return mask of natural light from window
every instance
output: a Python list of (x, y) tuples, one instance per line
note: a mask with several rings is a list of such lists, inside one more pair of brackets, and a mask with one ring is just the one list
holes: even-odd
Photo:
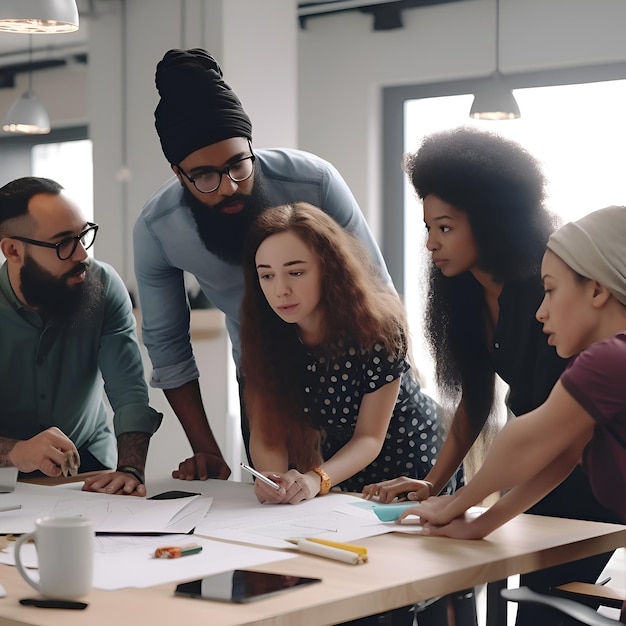
[[(473, 98), (471, 94), (406, 101), (404, 111), (405, 126), (404, 151), (411, 152), (417, 149), (424, 136), (436, 131), (463, 125), (484, 127), (516, 140), (523, 145), (543, 163), (548, 182), (548, 206), (565, 221), (575, 220), (591, 211), (613, 204), (626, 204), (626, 179), (623, 174), (626, 137), (626, 80), (521, 89), (513, 91), (521, 111), (521, 118), (513, 121), (483, 122), (469, 119), (468, 114)], [(428, 386), (432, 385), (431, 366), (419, 354), (424, 354), (421, 334), (424, 294), (423, 276), (427, 258), (425, 254), (425, 232), (421, 207), (409, 183), (405, 179), (405, 243), (405, 297), (412, 330), (417, 366), (427, 373)]]
[[(67, 141), (56, 143), (47, 143), (35, 145), (32, 149), (32, 166), (33, 176), (51, 178), (63, 186), (66, 194), (76, 202), (85, 216), (86, 221), (94, 221), (93, 188), (92, 140), (86, 139), (84, 140)], [(88, 252), (92, 257), (97, 243)]]

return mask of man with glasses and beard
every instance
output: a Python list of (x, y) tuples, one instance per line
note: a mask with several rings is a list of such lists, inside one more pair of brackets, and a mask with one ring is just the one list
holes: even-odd
[[(0, 467), (15, 466), (22, 474), (37, 471), (52, 477), (79, 469), (86, 472), (118, 468), (86, 478), (84, 490), (145, 497), (144, 471), (150, 437), (158, 428), (163, 417), (148, 405), (148, 394), (128, 291), (112, 267), (89, 258), (86, 251), (93, 245), (99, 225), (87, 222), (78, 208), (62, 191), (63, 187), (51, 179), (28, 177), (17, 179), (0, 188), (0, 249), (6, 260), (0, 268), (0, 462)], [(113, 413), (115, 436), (111, 430), (103, 396), (103, 382)]]
[[(159, 188), (147, 202), (134, 227), (134, 259), (142, 312), (142, 336), (153, 364), (152, 386), (162, 388), (188, 437), (194, 456), (181, 462), (172, 475), (181, 479), (229, 478), (230, 472), (212, 432), (201, 398), (197, 369), (189, 337), (189, 307), (184, 284), (184, 271), (193, 275), (210, 302), (225, 313), (235, 361), (239, 363), (239, 309), (243, 292), (242, 245), (250, 224), (267, 207), (302, 201), (318, 206), (366, 244), (384, 279), (391, 283), (382, 256), (353, 195), (334, 166), (312, 154), (293, 149), (252, 149), (252, 125), (237, 96), (224, 81), (222, 71), (215, 59), (203, 49), (169, 50), (156, 67), (156, 86), (161, 98), (155, 111), (155, 125), (165, 157), (176, 175)], [(249, 435), (247, 420), (242, 406), (241, 427), (247, 452)]]

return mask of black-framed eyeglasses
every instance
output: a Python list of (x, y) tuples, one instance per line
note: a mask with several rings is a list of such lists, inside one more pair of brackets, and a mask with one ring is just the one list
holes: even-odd
[(223, 169), (207, 169), (201, 172), (196, 176), (192, 178), (178, 165), (176, 166), (179, 172), (201, 193), (211, 193), (216, 191), (219, 187), (221, 183), (223, 175), (227, 175), (233, 182), (238, 183), (242, 182), (250, 178), (254, 171), (254, 163), (256, 158), (254, 154), (235, 161)]
[(27, 243), (43, 247), (55, 249), (59, 260), (67, 260), (73, 255), (77, 248), (79, 241), (86, 251), (93, 246), (99, 226), (98, 224), (87, 222), (88, 227), (78, 235), (67, 237), (57, 243), (52, 243), (41, 241), (19, 236), (14, 236), (10, 238)]

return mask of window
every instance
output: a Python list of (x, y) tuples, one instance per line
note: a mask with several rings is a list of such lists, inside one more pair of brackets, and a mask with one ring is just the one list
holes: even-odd
[[(416, 150), (423, 136), (442, 129), (464, 125), (483, 126), (516, 140), (542, 161), (548, 181), (548, 206), (566, 221), (574, 220), (591, 211), (613, 204), (626, 204), (626, 186), (623, 182), (622, 146), (626, 143), (626, 82), (623, 78), (583, 83), (529, 86), (513, 90), (523, 115), (520, 120), (500, 122), (477, 122), (468, 117), (473, 91), (471, 81), (412, 88), (423, 93), (423, 97), (411, 97), (411, 88), (395, 88), (398, 92), (385, 95), (385, 132), (390, 131), (391, 140), (385, 139), (385, 168), (396, 167), (401, 157), (397, 149), (400, 144), (402, 153)], [(390, 266), (394, 280), (405, 297), (413, 338), (417, 366), (426, 373), (427, 387), (431, 384), (432, 367), (425, 353), (421, 329), (424, 306), (425, 286), (422, 279), (428, 261), (424, 251), (425, 235), (420, 204), (404, 174), (385, 169), (385, 198), (392, 200), (389, 206), (402, 205), (402, 215), (390, 220), (392, 231), (385, 234), (384, 249), (386, 257), (393, 239), (402, 241), (402, 258), (392, 258)], [(403, 127), (399, 133), (389, 115), (401, 106)], [(401, 199), (395, 196), (390, 186), (394, 182), (400, 186)], [(626, 76), (626, 68), (620, 67), (621, 77)]]
[(67, 141), (55, 143), (46, 143), (34, 145), (32, 149), (32, 176), (54, 179), (64, 187), (65, 191), (77, 204), (85, 216), (86, 221), (94, 221), (92, 147), (92, 142), (88, 138), (83, 140)]
[[(88, 139), (88, 128), (83, 126), (54, 129), (47, 135), (15, 135), (7, 134), (0, 137), (0, 186), (23, 176), (37, 176), (50, 178), (62, 184), (67, 193), (78, 205), (84, 214), (86, 221), (94, 221), (92, 145), (92, 141)], [(88, 251), (91, 256), (97, 244)], [(0, 255), (0, 263), (5, 259)]]

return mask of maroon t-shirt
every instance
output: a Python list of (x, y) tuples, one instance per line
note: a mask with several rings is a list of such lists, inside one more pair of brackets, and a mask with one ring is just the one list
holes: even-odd
[[(578, 355), (570, 364), (560, 379), (564, 387), (596, 421), (593, 437), (583, 451), (583, 466), (589, 475), (591, 487), (597, 499), (608, 508), (616, 512), (626, 524), (626, 332), (622, 332), (612, 338), (598, 342)], [(621, 621), (626, 623), (626, 601), (621, 610)]]
[(578, 355), (570, 364), (560, 379), (564, 387), (596, 421), (593, 437), (585, 448), (583, 455), (583, 466), (589, 475), (591, 486), (596, 497), (603, 505), (617, 513), (626, 524), (626, 440), (626, 330), (609, 339), (598, 342)]

